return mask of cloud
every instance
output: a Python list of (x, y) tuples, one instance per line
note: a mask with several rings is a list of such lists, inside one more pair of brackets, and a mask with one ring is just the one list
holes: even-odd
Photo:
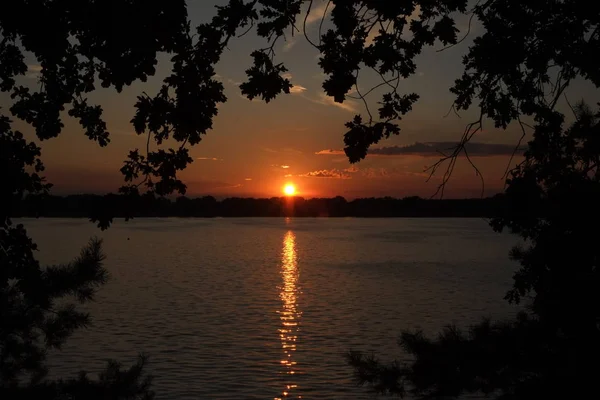
[(352, 174), (372, 179), (375, 178), (385, 178), (397, 175), (402, 171), (396, 168), (389, 168), (391, 169), (383, 168), (375, 168), (371, 167), (365, 168), (360, 168), (356, 165), (352, 165), (342, 171), (345, 173)]
[(368, 168), (360, 168), (354, 165), (344, 170), (345, 172), (357, 175), (369, 179), (384, 179), (389, 178), (408, 177), (406, 176), (415, 177), (422, 177), (426, 178), (429, 177), (429, 174), (425, 172), (418, 172), (408, 171), (404, 169), (396, 167), (384, 168), (366, 167)]
[(42, 69), (41, 65), (33, 64), (31, 64), (27, 66), (26, 78), (33, 79), (37, 79), (41, 73)]
[(334, 101), (333, 97), (328, 96), (324, 93), (320, 93), (317, 98), (310, 97), (303, 94), (309, 89), (301, 85), (296, 84), (292, 83), (293, 77), (292, 73), (287, 72), (282, 74), (282, 78), (287, 79), (291, 82), (293, 86), (290, 90), (290, 94), (298, 94), (310, 101), (318, 104), (337, 107), (350, 112), (356, 112), (358, 108), (357, 107), (357, 103), (352, 101), (347, 100), (343, 103), (338, 103)]
[[(301, 85), (295, 84), (292, 83), (292, 88), (290, 89), (290, 93), (293, 94), (301, 94), (307, 90), (307, 88)], [(291, 82), (292, 82), (293, 76), (291, 73), (287, 72), (283, 74), (282, 73), (282, 78), (287, 79)]]
[[(418, 142), (407, 146), (395, 146), (370, 149), (368, 153), (371, 155), (392, 156), (397, 155), (415, 155), (428, 157), (429, 156), (439, 156), (450, 153), (457, 146), (457, 142), (429, 142), (423, 143)], [(493, 156), (512, 155), (515, 149), (515, 145), (509, 144), (501, 144), (474, 142), (470, 142), (465, 145), (466, 150), (470, 156)], [(522, 146), (519, 150), (524, 150)]]
[(245, 181), (252, 181), (252, 178), (245, 178)]
[(289, 169), (291, 167), (287, 165), (281, 165), (281, 168), (285, 169)]
[(289, 169), (291, 167), (288, 165), (282, 165), (274, 164), (270, 166), (272, 167), (285, 169)]
[(260, 99), (257, 97), (250, 99), (244, 95), (240, 93), (238, 96), (239, 98), (252, 103), (256, 103), (255, 104), (260, 102)]
[[(329, 1), (321, 0), (321, 4), (315, 7), (312, 7), (310, 12), (306, 19), (306, 24), (309, 25), (314, 23), (318, 21), (320, 22), (324, 16), (327, 17), (331, 12), (334, 7), (330, 4), (328, 5)], [(302, 17), (301, 21), (304, 22), (304, 17)]]
[(345, 155), (345, 152), (342, 150), (336, 150), (330, 149), (328, 150), (321, 150), (317, 152), (314, 153), (317, 155)]
[(196, 160), (211, 161), (222, 161), (222, 159), (220, 159), (213, 157), (197, 157)]
[(287, 178), (287, 177), (291, 177), (294, 175), (290, 174), (287, 174), (283, 176)]
[(349, 112), (353, 112), (353, 113), (357, 112), (357, 107), (355, 102), (346, 100), (344, 103), (339, 103), (334, 101), (333, 97), (328, 96), (324, 93), (320, 93), (319, 97), (316, 99), (309, 99), (315, 103), (330, 106), (334, 106), (342, 109)]
[(329, 170), (322, 170), (314, 171), (299, 175), (300, 177), (317, 178), (321, 178), (344, 179), (351, 179), (351, 176), (345, 172), (337, 169), (333, 169)]
[(297, 94), (302, 93), (308, 89), (300, 85), (293, 85), (291, 89), (290, 88), (290, 93), (293, 94)]
[(292, 37), (288, 40), (286, 40), (286, 42), (283, 47), (283, 51), (286, 52), (290, 51), (296, 44), (297, 43), (297, 39), (296, 37)]
[(398, 175), (398, 171), (394, 168), (390, 169), (384, 168), (376, 168), (370, 167), (372, 168), (365, 168), (360, 171), (362, 176), (370, 179), (383, 178), (387, 178)]
[[(457, 144), (456, 142), (417, 142), (413, 144), (405, 146), (392, 146), (369, 149), (368, 154), (374, 156), (394, 156), (409, 155), (427, 157), (439, 157), (445, 154), (450, 154)], [(469, 155), (477, 157), (496, 156), (505, 156), (512, 155), (515, 149), (515, 145), (509, 144), (481, 143), (479, 142), (470, 142), (466, 144), (465, 148)], [(317, 155), (341, 155), (345, 154), (343, 150), (322, 150), (315, 153)], [(524, 146), (518, 149), (517, 153), (524, 151)], [(464, 152), (460, 154), (464, 157)]]

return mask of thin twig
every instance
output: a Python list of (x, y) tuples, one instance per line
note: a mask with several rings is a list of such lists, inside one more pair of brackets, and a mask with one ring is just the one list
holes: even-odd
[[(385, 85), (389, 85), (391, 82), (399, 80), (399, 77), (396, 77), (391, 79), (380, 83), (373, 87), (364, 94), (363, 96), (366, 97), (375, 90)], [(357, 100), (360, 100), (360, 98), (355, 96), (348, 95), (347, 97)]]
[(313, 2), (313, 0), (310, 0), (306, 14), (304, 18), (303, 27), (303, 32), (306, 39), (313, 47), (318, 48), (320, 48), (315, 44), (314, 44), (308, 36), (306, 29), (306, 25), (308, 17), (312, 8)]
[(355, 86), (357, 93), (359, 97), (363, 102), (366, 110), (369, 116), (369, 125), (371, 125), (373, 121), (373, 117), (365, 97), (361, 95), (358, 85), (359, 69), (357, 69), (355, 79)]
[(501, 179), (506, 179), (508, 175), (513, 169), (510, 168), (510, 164), (511, 165), (514, 158), (522, 143), (522, 142), (526, 135), (525, 128), (526, 124), (522, 122), (520, 116), (517, 119), (518, 122), (522, 132), (522, 134), (518, 141), (518, 142), (513, 150), (513, 151), (509, 160), (504, 174)]
[(443, 197), (446, 185), (450, 178), (453, 172), (457, 162), (457, 159), (463, 151), (471, 164), (479, 175), (483, 179), (482, 175), (477, 168), (471, 161), (465, 148), (466, 144), (471, 140), (474, 135), (482, 129), (483, 114), (481, 111), (480, 114), (479, 119), (467, 125), (464, 131), (461, 139), (450, 154), (442, 158), (431, 166), (425, 169), (426, 173), (428, 171), (431, 173), (426, 181), (429, 182), (433, 177), (441, 165), (448, 161), (449, 163), (443, 176), (442, 181), (435, 192), (431, 197), (433, 198), (440, 194), (441, 199)]
[(441, 49), (436, 50), (436, 52), (441, 52), (451, 48), (463, 42), (469, 35), (471, 31), (471, 26), (472, 20), (476, 13), (472, 13), (469, 19), (468, 26), (468, 30), (462, 38), (455, 43), (449, 45)]
[(461, 117), (458, 113), (455, 106), (456, 103), (454, 102), (451, 106), (447, 113), (445, 114), (443, 118), (444, 118), (448, 117), (451, 112), (453, 111), (455, 115), (459, 118), (461, 118)]
[(476, 176), (479, 176), (481, 181), (481, 198), (483, 198), (485, 193), (485, 182), (484, 178), (482, 174), (478, 168), (473, 162), (471, 159), (465, 146), (464, 148), (463, 146), (463, 151), (467, 160), (475, 171), (476, 172)]
[(241, 34), (237, 36), (237, 38), (241, 38), (243, 37), (251, 31), (254, 26), (254, 21), (251, 21), (250, 26), (248, 29)]
[(567, 93), (564, 93), (564, 97), (568, 106), (572, 112), (575, 118), (577, 118), (577, 113), (570, 102), (566, 94)]
[(322, 43), (321, 39), (322, 35), (322, 27), (326, 16), (331, 2), (333, 0), (329, 0), (327, 3), (327, 4), (320, 22), (319, 27), (319, 47), (320, 47)]

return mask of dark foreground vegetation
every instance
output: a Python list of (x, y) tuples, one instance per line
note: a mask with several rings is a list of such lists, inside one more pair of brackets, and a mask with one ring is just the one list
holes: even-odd
[[(568, 0), (425, 0), (409, 1), (337, 0), (223, 0), (211, 20), (196, 26), (191, 23), (186, 1), (13, 0), (0, 2), (0, 206), (0, 399), (141, 399), (154, 397), (141, 359), (128, 370), (111, 361), (97, 378), (83, 375), (54, 380), (47, 373), (46, 354), (64, 344), (74, 332), (89, 325), (91, 318), (79, 305), (90, 301), (107, 278), (100, 243), (94, 239), (70, 264), (44, 266), (37, 260), (37, 248), (24, 227), (11, 220), (30, 209), (26, 195), (40, 195), (42, 210), (60, 209), (47, 194), (51, 185), (44, 178), (41, 142), (62, 135), (66, 119), (78, 120), (86, 137), (104, 148), (113, 136), (93, 93), (101, 87), (117, 95), (134, 84), (139, 93), (131, 122), (136, 133), (145, 139), (146, 148), (130, 150), (121, 170), (125, 185), (120, 189), (132, 214), (141, 213), (144, 200), (187, 192), (179, 173), (194, 161), (189, 152), (211, 130), (220, 105), (228, 100), (214, 68), (235, 39), (251, 32), (264, 43), (250, 50), (253, 61), (239, 90), (244, 97), (271, 102), (280, 94), (291, 92), (292, 85), (276, 53), (292, 31), (300, 35), (302, 25), (319, 2), (327, 6), (319, 32), (303, 30), (307, 40), (320, 54), (324, 93), (339, 104), (350, 98), (363, 101), (363, 111), (345, 124), (343, 140), (345, 154), (352, 164), (365, 158), (371, 145), (401, 133), (402, 119), (419, 99), (418, 93), (407, 92), (403, 81), (418, 73), (418, 55), (430, 47), (440, 51), (463, 44), (462, 73), (450, 89), (454, 99), (449, 112), (476, 111), (477, 118), (468, 122), (454, 150), (429, 169), (443, 179), (438, 191), (442, 196), (458, 159), (471, 161), (467, 145), (486, 126), (520, 131), (527, 150), (518, 165), (508, 165), (504, 205), (501, 215), (490, 220), (494, 231), (508, 230), (527, 242), (509, 254), (516, 265), (513, 284), (505, 300), (524, 306), (519, 318), (498, 322), (483, 321), (466, 331), (450, 326), (433, 338), (411, 329), (401, 332), (402, 361), (386, 363), (357, 352), (348, 356), (358, 382), (379, 393), (430, 399), (482, 396), (505, 400), (600, 398), (600, 245), (600, 106), (596, 102), (600, 85), (600, 69), (595, 57), (600, 50), (600, 2)], [(83, 207), (101, 227), (107, 228), (115, 215), (124, 212), (112, 197), (102, 205)], [(156, 74), (158, 61), (167, 58), (169, 70), (160, 88), (136, 86)], [(372, 72), (382, 80), (373, 90), (361, 92), (363, 71)], [(226, 203), (240, 215), (252, 211), (251, 202), (229, 199)], [(179, 200), (180, 209), (194, 210), (194, 200)], [(34, 142), (18, 130), (25, 127), (36, 136)], [(453, 66), (439, 63), (440, 71), (454, 72)], [(385, 201), (365, 210), (385, 210)]]
[(36, 197), (32, 196), (21, 202), (18, 217), (68, 217), (83, 218), (108, 213), (117, 218), (138, 217), (283, 217), (287, 216), (300, 217), (490, 217), (498, 215), (502, 208), (503, 196), (499, 195), (490, 198), (472, 199), (425, 199), (417, 197), (407, 197), (399, 199), (389, 197), (379, 198), (364, 198), (348, 201), (342, 197), (305, 199), (301, 197), (245, 198), (227, 198), (220, 201), (211, 196), (192, 198), (181, 196), (173, 201), (167, 198), (150, 195), (132, 199), (122, 195), (80, 195)]

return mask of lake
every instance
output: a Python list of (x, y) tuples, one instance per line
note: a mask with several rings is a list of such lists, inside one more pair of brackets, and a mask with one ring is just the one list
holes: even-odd
[(380, 355), (385, 359), (404, 358), (396, 343), (401, 329), (418, 327), (432, 335), (450, 321), (465, 326), (484, 316), (501, 318), (515, 313), (502, 298), (510, 286), (515, 264), (508, 260), (509, 248), (518, 241), (515, 236), (494, 233), (483, 219), (179, 219), (171, 218), (119, 221), (103, 233), (85, 219), (21, 219), (40, 248), (39, 258), (47, 264), (71, 261), (91, 236), (103, 237), (111, 279), (98, 293), (96, 302), (87, 307), (93, 318), (93, 327), (76, 333), (60, 352), (51, 354), (49, 362), (54, 375), (69, 376), (82, 369), (96, 373), (110, 357), (131, 365), (139, 351), (150, 355), (149, 372), (155, 376), (154, 387), (158, 399), (367, 399), (373, 397), (352, 383), (352, 373), (343, 356), (349, 350), (362, 350)]

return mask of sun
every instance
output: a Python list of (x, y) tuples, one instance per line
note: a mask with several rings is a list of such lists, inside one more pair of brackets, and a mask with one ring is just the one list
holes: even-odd
[(286, 184), (283, 188), (283, 193), (288, 196), (292, 196), (296, 193), (296, 189), (295, 185), (291, 184)]

